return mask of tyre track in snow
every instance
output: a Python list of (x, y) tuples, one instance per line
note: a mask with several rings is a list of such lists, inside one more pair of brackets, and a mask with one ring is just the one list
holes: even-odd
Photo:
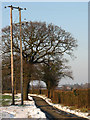
[(77, 115), (69, 113), (66, 112), (58, 109), (50, 105), (43, 99), (39, 97), (33, 96), (31, 96), (35, 102), (35, 106), (36, 104), (37, 108), (40, 108), (42, 112), (43, 111), (46, 115), (46, 117), (50, 120), (89, 120), (86, 118), (78, 117)]

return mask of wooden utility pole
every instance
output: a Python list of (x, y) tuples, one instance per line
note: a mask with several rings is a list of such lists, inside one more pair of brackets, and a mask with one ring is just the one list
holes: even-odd
[[(20, 71), (21, 75), (20, 73), (21, 85), (21, 105), (23, 105), (23, 62), (22, 49), (22, 37), (21, 24), (21, 10), (22, 10), (24, 9), (19, 7), (18, 6), (19, 14), (19, 18), (20, 32), (20, 58), (21, 62)], [(25, 11), (27, 9), (25, 8), (24, 8)]]
[[(24, 8), (17, 7), (13, 7), (11, 4), (11, 6), (7, 6), (8, 7), (10, 7), (10, 18), (11, 28), (10, 26), (11, 34), (11, 74), (12, 88), (12, 105), (14, 105), (14, 86), (13, 73), (13, 33), (12, 20), (12, 10), (14, 9), (18, 9), (19, 11), (19, 18), (20, 32), (20, 52), (21, 64), (20, 71), (21, 69), (20, 73), (21, 72), (20, 76), (21, 82), (21, 105), (23, 105), (23, 64), (22, 51), (22, 43), (21, 30), (21, 10), (26, 10), (26, 8), (22, 9)], [(6, 5), (5, 7), (6, 8)]]
[(12, 19), (12, 11), (13, 9), (11, 5), (10, 10), (10, 20), (11, 28), (10, 26), (11, 36), (11, 75), (12, 87), (12, 104), (13, 106), (15, 101), (14, 100), (14, 85), (13, 72), (13, 32)]
[(21, 75), (20, 73), (21, 77), (20, 75), (21, 79), (21, 105), (23, 105), (23, 64), (22, 51), (22, 43), (21, 30), (21, 8), (19, 8), (19, 18), (20, 30), (20, 53), (21, 65), (20, 69), (21, 71)]
[[(12, 6), (7, 6), (8, 7), (10, 7), (10, 27), (11, 41), (11, 79), (12, 93), (12, 105), (16, 104), (15, 103), (14, 98), (14, 85), (13, 72), (13, 31), (12, 18), (12, 14), (13, 6), (11, 5)], [(6, 5), (5, 7), (6, 8)]]

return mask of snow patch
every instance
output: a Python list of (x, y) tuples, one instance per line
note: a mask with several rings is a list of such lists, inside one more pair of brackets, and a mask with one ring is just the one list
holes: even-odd
[[(7, 118), (9, 115), (9, 118), (46, 118), (45, 114), (38, 108), (36, 106), (34, 101), (32, 97), (29, 96), (29, 100), (28, 101), (24, 101), (24, 105), (22, 106), (20, 105), (20, 96), (22, 95), (19, 94), (15, 95), (19, 97), (19, 99), (16, 100), (18, 101), (14, 103), (18, 104), (16, 105), (0, 107), (0, 116), (2, 116), (2, 118)], [(6, 95), (12, 95), (10, 94), (3, 94)], [(3, 112), (3, 116), (2, 114)]]
[(69, 106), (63, 106), (59, 104), (55, 104), (50, 101), (52, 100), (48, 98), (44, 95), (30, 94), (28, 95), (35, 96), (39, 97), (43, 99), (50, 105), (59, 109), (63, 111), (77, 115), (77, 116), (86, 118), (90, 119), (89, 113), (88, 112), (84, 113), (79, 111), (80, 110), (71, 110), (70, 111)]

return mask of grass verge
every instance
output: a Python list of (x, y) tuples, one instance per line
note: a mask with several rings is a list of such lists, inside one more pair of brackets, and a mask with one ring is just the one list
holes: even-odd
[[(12, 100), (12, 96), (8, 95), (2, 95), (2, 97), (0, 97), (1, 99), (2, 106), (7, 106), (11, 104)], [(15, 96), (15, 99), (18, 99), (18, 96)]]

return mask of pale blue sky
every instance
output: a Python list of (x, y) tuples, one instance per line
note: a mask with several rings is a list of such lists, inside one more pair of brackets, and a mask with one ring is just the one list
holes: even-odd
[[(16, 3), (12, 2), (3, 2), (2, 5), (2, 27), (5, 27), (6, 25), (10, 25), (10, 10), (9, 8), (5, 9), (4, 6), (11, 5), (15, 6), (26, 7), (27, 9), (26, 11), (22, 11), (22, 22), (26, 17), (26, 21), (40, 21), (48, 23), (52, 23), (56, 25), (60, 26), (64, 29), (69, 32), (77, 39), (78, 43), (78, 49), (74, 52), (77, 59), (73, 60), (70, 59), (69, 65), (71, 65), (73, 71), (74, 81), (68, 80), (62, 80), (61, 83), (84, 83), (88, 82), (88, 2), (14, 2)], [(14, 17), (13, 15), (14, 20), (12, 21), (18, 22), (18, 12), (17, 10), (13, 10)]]

